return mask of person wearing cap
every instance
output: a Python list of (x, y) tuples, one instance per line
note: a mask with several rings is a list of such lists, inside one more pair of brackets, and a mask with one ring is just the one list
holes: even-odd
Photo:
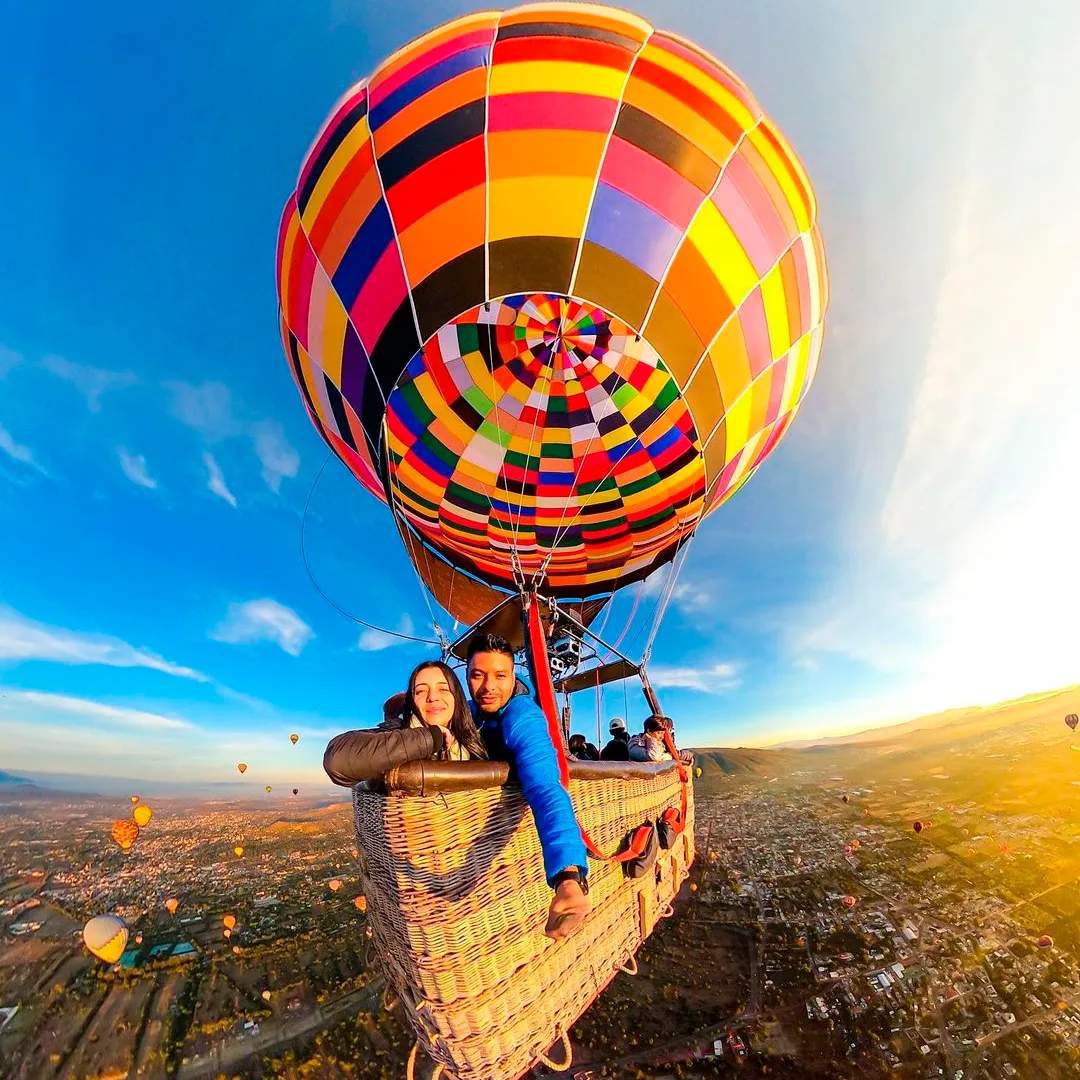
[(628, 761), (629, 757), (628, 743), (629, 737), (625, 722), (621, 717), (614, 717), (609, 724), (610, 741), (605, 745), (600, 755), (601, 760)]

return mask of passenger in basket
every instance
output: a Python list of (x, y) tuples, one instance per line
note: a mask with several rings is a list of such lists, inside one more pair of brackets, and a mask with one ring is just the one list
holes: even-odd
[(333, 783), (350, 787), (362, 781), (375, 781), (397, 765), (416, 760), (455, 760), (486, 759), (488, 755), (457, 675), (442, 661), (425, 661), (410, 674), (407, 692), (394, 695), (384, 703), (383, 722), (375, 728), (344, 732), (330, 741), (324, 755), (324, 769)]
[(629, 760), (628, 745), (629, 735), (624, 721), (620, 717), (616, 717), (611, 720), (609, 725), (610, 741), (606, 744), (601, 753), (601, 760), (618, 760), (625, 761)]
[(586, 760), (597, 761), (600, 757), (599, 752), (594, 744), (590, 743), (583, 734), (575, 734), (570, 737), (569, 744), (569, 753), (577, 760)]
[(663, 737), (665, 726), (661, 718), (651, 716), (645, 721), (643, 733), (632, 737), (628, 744), (629, 757), (630, 761), (646, 762), (673, 761), (671, 754), (666, 749)]
[(508, 761), (533, 814), (543, 854), (546, 880), (556, 890), (549, 908), (545, 934), (553, 938), (564, 938), (579, 927), (592, 906), (587, 895), (587, 852), (568, 792), (561, 783), (557, 754), (544, 712), (530, 696), (515, 694), (514, 649), (504, 638), (489, 634), (477, 634), (469, 644), (467, 674), (474, 715), (491, 759)]

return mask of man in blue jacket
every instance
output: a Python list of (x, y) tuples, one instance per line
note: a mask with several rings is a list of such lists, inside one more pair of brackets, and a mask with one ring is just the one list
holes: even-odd
[(473, 713), (491, 759), (509, 761), (533, 814), (541, 845), (547, 882), (555, 889), (544, 933), (553, 938), (564, 938), (577, 929), (591, 908), (587, 893), (587, 853), (568, 792), (561, 784), (557, 757), (542, 710), (530, 696), (515, 694), (514, 650), (504, 638), (489, 634), (479, 634), (469, 643), (467, 673)]

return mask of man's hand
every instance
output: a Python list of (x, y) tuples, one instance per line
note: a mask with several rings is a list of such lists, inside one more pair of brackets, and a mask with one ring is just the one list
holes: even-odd
[(591, 902), (576, 880), (565, 880), (558, 885), (549, 909), (548, 920), (544, 931), (546, 935), (557, 940), (567, 937), (578, 929), (591, 909)]

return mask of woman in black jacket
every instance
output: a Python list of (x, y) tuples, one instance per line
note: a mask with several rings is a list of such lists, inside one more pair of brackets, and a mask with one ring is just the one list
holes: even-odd
[(376, 728), (350, 731), (340, 734), (330, 741), (324, 755), (324, 769), (334, 784), (352, 786), (359, 782), (379, 779), (395, 766), (416, 760), (456, 760), (487, 759), (487, 754), (458, 677), (450, 667), (441, 661), (424, 661), (411, 673), (406, 694), (394, 696), (403, 701), (398, 709), (394, 697), (387, 702), (382, 723)]

